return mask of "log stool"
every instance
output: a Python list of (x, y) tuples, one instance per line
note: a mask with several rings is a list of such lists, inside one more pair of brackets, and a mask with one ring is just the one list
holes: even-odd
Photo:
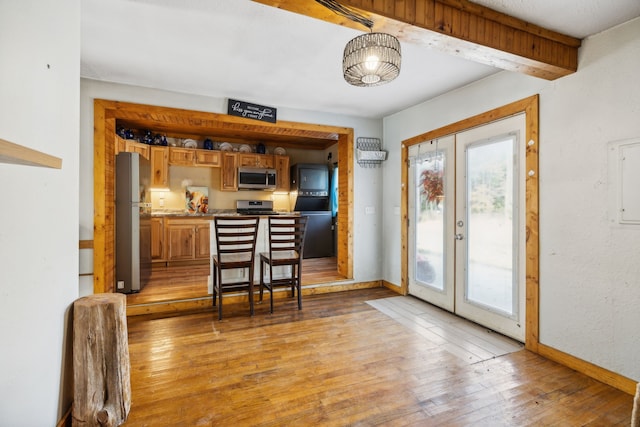
[(74, 301), (73, 326), (73, 359), (74, 381), (73, 426), (119, 426), (125, 422), (129, 414), (131, 403), (130, 368), (126, 316), (126, 295), (118, 293), (94, 294)]

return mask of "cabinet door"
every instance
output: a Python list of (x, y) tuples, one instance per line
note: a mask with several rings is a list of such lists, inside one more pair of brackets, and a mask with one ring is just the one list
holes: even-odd
[(208, 259), (210, 256), (210, 226), (208, 220), (206, 223), (202, 223), (195, 226), (195, 259)]
[(150, 147), (152, 178), (152, 187), (168, 187), (168, 162), (167, 147)]
[(221, 160), (220, 151), (202, 150), (195, 150), (196, 160), (195, 162), (196, 166), (221, 167)]
[(238, 189), (237, 175), (238, 161), (238, 156), (234, 153), (225, 152), (221, 152), (222, 159), (221, 178), (221, 191), (237, 191)]
[(150, 150), (149, 152), (150, 147), (148, 145), (140, 143), (130, 140), (125, 140), (125, 151), (130, 152), (139, 153), (140, 155), (148, 160), (150, 159)]
[(152, 260), (165, 260), (163, 241), (164, 240), (163, 236), (164, 232), (163, 219), (161, 218), (151, 218), (151, 254)]
[(241, 153), (238, 155), (239, 159), (239, 166), (242, 167), (272, 168), (274, 167), (273, 155), (265, 155), (249, 153)]
[(194, 166), (195, 162), (195, 150), (187, 148), (181, 148), (169, 147), (169, 165), (188, 166)]
[(194, 259), (195, 254), (194, 239), (194, 231), (195, 227), (193, 225), (181, 224), (170, 224), (167, 229), (168, 247), (169, 252), (168, 257), (169, 260), (189, 260)]
[(277, 180), (276, 191), (284, 191), (288, 192), (290, 189), (290, 183), (289, 160), (289, 156), (284, 156), (274, 155), (274, 166), (277, 172)]

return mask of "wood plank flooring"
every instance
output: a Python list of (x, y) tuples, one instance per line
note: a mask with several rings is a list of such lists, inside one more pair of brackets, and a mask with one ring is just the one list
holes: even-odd
[[(158, 264), (153, 267), (149, 283), (138, 293), (127, 295), (127, 306), (153, 303), (184, 300), (207, 297), (208, 293), (207, 283), (209, 272), (209, 264), (202, 264), (165, 266)], [(346, 280), (336, 272), (336, 257), (328, 257), (326, 258), (312, 258), (303, 260), (302, 277), (302, 286)]]
[(277, 300), (273, 316), (268, 313), (268, 304), (256, 305), (256, 316), (250, 317), (245, 303), (225, 305), (225, 318), (219, 322), (212, 309), (201, 313), (156, 319), (139, 316), (129, 318), (129, 342), (131, 365), (132, 407), (126, 426), (410, 426), (622, 426), (629, 425), (633, 397), (525, 350), (471, 363), (430, 340), (407, 324), (402, 323), (373, 307), (370, 302), (397, 296), (385, 287), (307, 296), (303, 301), (303, 310), (297, 310), (295, 299)]
[(468, 363), (476, 363), (518, 351), (524, 348), (523, 344), (474, 323), (468, 321), (432, 305), (410, 296), (397, 296), (388, 298), (366, 301), (372, 306), (418, 334), (428, 341)]

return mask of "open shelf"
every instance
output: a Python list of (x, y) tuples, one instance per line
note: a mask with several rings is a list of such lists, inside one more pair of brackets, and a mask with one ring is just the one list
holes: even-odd
[(6, 163), (53, 168), (57, 169), (61, 169), (62, 163), (62, 159), (7, 141), (0, 138), (0, 163)]

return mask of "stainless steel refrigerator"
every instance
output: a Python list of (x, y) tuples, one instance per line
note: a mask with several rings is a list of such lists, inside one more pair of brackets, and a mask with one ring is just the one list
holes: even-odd
[(122, 152), (116, 155), (115, 179), (116, 183), (115, 211), (115, 232), (116, 242), (115, 249), (116, 291), (126, 293), (139, 292), (148, 282), (151, 271), (151, 215), (149, 187), (151, 175), (149, 161), (137, 153)]

